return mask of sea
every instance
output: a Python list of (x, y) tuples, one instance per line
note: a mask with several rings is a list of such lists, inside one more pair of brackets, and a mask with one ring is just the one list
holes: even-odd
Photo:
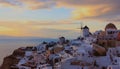
[(58, 39), (54, 39), (44, 38), (46, 39), (42, 38), (38, 38), (40, 39), (0, 39), (0, 66), (3, 62), (3, 58), (7, 56), (8, 56), (13, 53), (14, 50), (21, 47), (32, 46), (36, 46), (43, 42), (44, 41), (48, 42), (52, 41), (56, 41)]

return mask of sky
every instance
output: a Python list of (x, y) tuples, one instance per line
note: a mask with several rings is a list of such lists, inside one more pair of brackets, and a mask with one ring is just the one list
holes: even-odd
[(78, 29), (82, 23), (83, 26), (87, 25), (90, 29), (90, 32), (94, 32), (97, 30), (104, 30), (104, 29), (106, 25), (107, 24), (112, 22), (113, 23), (117, 26), (118, 29), (120, 29), (120, 4), (120, 0), (0, 0), (0, 34), (1, 38), (3, 36), (22, 37), (33, 37), (52, 38), (57, 38), (61, 36), (64, 36), (68, 38), (72, 38), (77, 37), (80, 35), (80, 30)]

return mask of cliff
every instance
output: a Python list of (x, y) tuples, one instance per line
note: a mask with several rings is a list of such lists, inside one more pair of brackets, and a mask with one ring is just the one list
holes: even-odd
[(13, 55), (10, 55), (4, 58), (3, 63), (4, 64), (2, 64), (0, 69), (11, 69), (11, 66), (13, 66), (17, 64), (18, 64), (19, 60), (20, 59), (16, 57), (23, 57), (25, 53), (24, 50), (20, 49), (16, 49), (12, 54)]

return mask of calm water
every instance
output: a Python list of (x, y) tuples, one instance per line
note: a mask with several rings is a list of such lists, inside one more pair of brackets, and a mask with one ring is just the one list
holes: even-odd
[(55, 41), (55, 39), (0, 39), (0, 64), (2, 64), (3, 60), (4, 57), (9, 55), (13, 53), (12, 52), (16, 49), (20, 47), (33, 46), (37, 45), (44, 41), (48, 41), (47, 42), (51, 41)]

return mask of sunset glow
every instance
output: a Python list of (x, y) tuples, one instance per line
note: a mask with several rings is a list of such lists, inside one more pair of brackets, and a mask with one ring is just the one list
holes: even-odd
[(120, 9), (119, 11), (120, 4), (120, 0), (80, 0), (0, 0), (0, 36), (4, 36), (2, 35), (8, 36), (29, 37), (39, 37), (52, 38), (56, 38), (63, 35), (70, 38), (74, 36), (79, 36), (80, 30), (76, 28), (78, 28), (80, 27), (80, 23), (83, 23), (83, 25), (88, 25), (89, 28), (90, 26), (90, 31), (93, 32), (99, 29), (104, 30), (105, 25), (109, 23), (110, 22), (114, 23), (118, 28), (119, 30), (120, 28), (120, 23), (119, 25), (120, 17)]

